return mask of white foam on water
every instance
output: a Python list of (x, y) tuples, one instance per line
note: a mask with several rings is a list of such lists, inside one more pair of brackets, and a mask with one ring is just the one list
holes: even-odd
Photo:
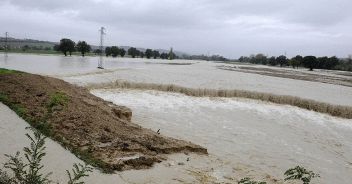
[(224, 162), (234, 165), (238, 163), (248, 164), (254, 170), (264, 171), (271, 175), (281, 178), (284, 171), (289, 168), (298, 165), (303, 165), (323, 175), (322, 183), (347, 183), (352, 180), (352, 141), (352, 120), (337, 118), (331, 116), (286, 105), (278, 105), (254, 100), (231, 98), (192, 97), (179, 94), (154, 91), (124, 90), (112, 90), (96, 90), (90, 91), (95, 95), (112, 102), (129, 107), (133, 110), (133, 120), (143, 126), (156, 130), (161, 129), (162, 134), (195, 142), (208, 148), (210, 154), (215, 155)]

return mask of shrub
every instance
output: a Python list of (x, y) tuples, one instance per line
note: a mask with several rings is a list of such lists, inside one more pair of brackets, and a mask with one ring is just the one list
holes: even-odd
[(283, 174), (287, 177), (283, 180), (287, 181), (290, 180), (300, 180), (304, 183), (302, 184), (309, 184), (312, 179), (320, 176), (312, 171), (309, 171), (304, 168), (304, 167), (297, 166), (294, 168), (289, 169)]
[[(19, 150), (14, 156), (8, 155), (4, 155), (9, 158), (9, 161), (4, 164), (4, 169), (8, 169), (13, 173), (11, 175), (4, 171), (0, 169), (0, 184), (49, 184), (53, 182), (48, 177), (53, 173), (42, 174), (42, 170), (45, 166), (41, 164), (42, 158), (46, 155), (45, 148), (45, 139), (47, 138), (37, 131), (33, 129), (34, 133), (34, 137), (28, 134), (26, 134), (27, 137), (31, 142), (29, 147), (24, 147), (23, 152), (24, 150), (25, 162), (20, 154)], [(92, 168), (87, 165), (78, 164), (74, 164), (71, 174), (68, 170), (66, 170), (69, 179), (68, 184), (82, 184), (85, 183), (80, 181), (83, 177), (87, 177), (89, 172), (92, 172)]]

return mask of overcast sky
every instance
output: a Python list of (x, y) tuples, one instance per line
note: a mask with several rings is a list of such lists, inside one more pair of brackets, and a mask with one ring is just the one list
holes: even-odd
[(352, 54), (352, 0), (56, 0), (0, 0), (0, 33), (8, 31), (12, 37), (57, 41), (64, 37), (70, 38), (77, 42), (79, 40), (85, 40), (92, 44), (99, 44), (99, 29), (102, 25), (107, 28), (106, 45), (123, 45), (130, 46), (167, 49), (172, 46), (176, 50), (187, 52), (193, 54), (219, 54), (232, 58), (255, 53), (261, 53), (269, 55), (278, 55), (286, 53), (289, 57), (297, 54), (306, 55), (336, 55), (342, 57)]

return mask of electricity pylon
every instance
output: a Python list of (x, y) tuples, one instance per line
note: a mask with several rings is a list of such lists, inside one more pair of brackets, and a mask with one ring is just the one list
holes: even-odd
[(103, 27), (101, 27), (100, 31), (99, 29), (100, 33), (100, 52), (101, 50), (98, 64), (98, 68), (100, 69), (104, 69), (103, 66), (103, 47), (104, 35), (106, 34), (105, 32), (105, 28)]

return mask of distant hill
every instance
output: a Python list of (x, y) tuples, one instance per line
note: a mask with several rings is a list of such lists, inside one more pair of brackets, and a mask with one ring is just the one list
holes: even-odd
[[(26, 45), (30, 46), (31, 47), (40, 47), (44, 48), (49, 47), (53, 47), (57, 42), (44, 41), (29, 39), (20, 39), (9, 37), (8, 40), (8, 45), (12, 48), (18, 49)], [(5, 43), (5, 37), (0, 37), (0, 44), (2, 47)]]
[[(57, 42), (45, 41), (30, 39), (21, 39), (9, 37), (8, 40), (8, 46), (9, 44), (10, 48), (19, 49), (24, 46), (27, 45), (31, 47), (33, 47), (42, 48), (42, 49), (50, 47), (50, 48), (55, 47), (53, 46), (59, 43)], [(184, 52), (176, 51), (174, 49), (174, 53), (178, 56), (181, 57), (188, 54)], [(0, 47), (5, 45), (5, 37), (0, 37)], [(170, 51), (166, 49), (154, 49), (157, 50), (161, 53), (166, 52), (164, 53), (168, 53)], [(124, 48), (126, 51), (132, 46), (119, 46), (120, 48)], [(95, 50), (95, 49), (99, 49), (99, 46), (93, 45), (91, 45), (92, 49)], [(145, 52), (146, 48), (139, 48), (137, 47), (138, 50)]]

